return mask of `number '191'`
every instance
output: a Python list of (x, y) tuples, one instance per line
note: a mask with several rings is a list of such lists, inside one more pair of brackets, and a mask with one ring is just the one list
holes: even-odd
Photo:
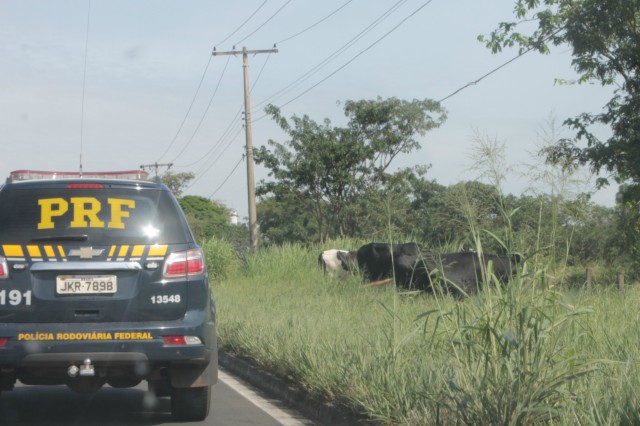
[(28, 306), (31, 305), (31, 290), (22, 293), (18, 290), (0, 290), (0, 307), (8, 304), (13, 306), (17, 306), (23, 303)]

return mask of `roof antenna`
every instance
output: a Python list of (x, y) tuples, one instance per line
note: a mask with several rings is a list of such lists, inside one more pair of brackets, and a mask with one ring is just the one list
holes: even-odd
[(85, 98), (86, 77), (87, 63), (88, 50), (89, 34), (89, 30), (91, 7), (91, 0), (90, 0), (88, 5), (87, 16), (87, 20), (85, 40), (85, 45), (84, 66), (82, 88), (81, 120), (80, 127), (80, 157), (79, 172), (81, 179), (83, 175), (82, 164), (83, 139), (84, 127), (84, 120)]

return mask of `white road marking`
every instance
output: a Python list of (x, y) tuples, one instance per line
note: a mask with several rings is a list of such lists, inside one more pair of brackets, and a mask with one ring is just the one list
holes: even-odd
[(234, 390), (277, 421), (283, 426), (311, 426), (315, 424), (309, 420), (304, 418), (290, 410), (284, 409), (277, 406), (272, 402), (254, 391), (239, 380), (219, 368), (218, 374), (218, 378)]

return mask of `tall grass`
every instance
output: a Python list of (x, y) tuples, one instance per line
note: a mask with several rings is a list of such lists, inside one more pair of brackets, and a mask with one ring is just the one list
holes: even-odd
[(367, 414), (378, 423), (392, 425), (471, 424), (639, 424), (640, 376), (638, 369), (640, 333), (638, 325), (640, 291), (632, 286), (621, 292), (599, 289), (577, 292), (550, 287), (543, 269), (529, 268), (506, 287), (491, 287), (470, 298), (459, 300), (443, 295), (418, 295), (399, 291), (392, 287), (364, 288), (356, 275), (340, 280), (323, 275), (316, 263), (320, 249), (290, 245), (257, 251), (234, 277), (213, 283), (218, 306), (220, 343), (223, 349), (251, 359), (280, 376), (296, 382), (317, 397)]
[[(213, 283), (218, 305), (220, 343), (223, 349), (251, 359), (283, 378), (294, 381), (319, 398), (365, 414), (381, 425), (524, 425), (537, 424), (640, 425), (640, 289), (632, 286), (620, 291), (602, 287), (578, 291), (565, 286), (567, 254), (540, 255), (546, 245), (555, 246), (555, 234), (543, 235), (540, 227), (532, 256), (519, 269), (508, 285), (498, 285), (490, 267), (483, 271), (484, 281), (491, 283), (469, 298), (455, 299), (445, 294), (419, 294), (390, 287), (365, 288), (356, 274), (340, 280), (323, 274), (317, 264), (318, 253), (327, 246), (311, 248), (293, 244), (263, 249), (247, 257), (235, 273)], [(484, 247), (496, 247), (513, 254), (519, 237), (512, 232), (511, 219), (513, 214), (500, 199), (495, 201), (505, 227), (498, 234), (482, 231), (482, 215), (462, 186), (457, 209), (467, 221), (475, 250), (481, 255)], [(498, 144), (490, 141), (478, 150), (478, 167), (490, 166), (488, 177), (498, 187), (503, 178)], [(339, 240), (329, 244), (350, 250), (361, 245), (360, 241)], [(386, 237), (390, 243), (397, 241), (391, 230)]]
[(446, 325), (441, 327), (443, 336), (440, 343), (452, 356), (443, 371), (446, 380), (440, 394), (440, 402), (453, 418), (466, 424), (532, 424), (558, 418), (565, 409), (571, 409), (573, 400), (570, 390), (575, 381), (598, 368), (597, 363), (579, 354), (571, 339), (580, 316), (589, 314), (589, 309), (577, 309), (560, 302), (558, 293), (551, 291), (535, 291), (533, 286), (510, 285), (504, 291), (486, 292), (474, 300), (456, 305), (453, 311), (440, 316)]
[(211, 281), (217, 281), (224, 280), (236, 275), (238, 269), (240, 265), (239, 259), (235, 252), (232, 244), (224, 240), (212, 237), (203, 242), (201, 246), (205, 254), (207, 271)]

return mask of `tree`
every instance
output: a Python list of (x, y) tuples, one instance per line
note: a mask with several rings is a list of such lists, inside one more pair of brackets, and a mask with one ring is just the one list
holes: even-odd
[(417, 240), (433, 242), (438, 238), (430, 238), (436, 231), (431, 226), (433, 222), (432, 211), (427, 204), (425, 192), (431, 190), (437, 191), (435, 182), (427, 182), (424, 177), (429, 168), (426, 164), (402, 169), (385, 176), (385, 183), (359, 196), (348, 206), (349, 212), (347, 224), (349, 235), (368, 240), (398, 240), (413, 241)]
[(167, 171), (162, 177), (162, 182), (169, 188), (176, 198), (180, 198), (184, 190), (187, 185), (195, 176), (192, 172), (186, 172), (174, 173)]
[(444, 212), (444, 204), (447, 188), (433, 180), (426, 180), (422, 175), (418, 176), (412, 175), (407, 178), (405, 182), (410, 186), (410, 207), (412, 214), (408, 217), (406, 225), (416, 233), (416, 239), (422, 241), (427, 242), (429, 246), (434, 248), (444, 246), (452, 241), (455, 237), (448, 233), (448, 224), (450, 217), (445, 217)]
[(189, 195), (178, 200), (182, 208), (197, 241), (201, 242), (210, 237), (219, 234), (222, 228), (228, 226), (228, 212), (226, 208), (204, 197)]
[[(573, 139), (564, 139), (543, 151), (548, 161), (570, 168), (579, 165), (589, 165), (594, 173), (605, 171), (612, 175), (618, 183), (626, 183), (624, 197), (640, 201), (640, 0), (516, 0), (515, 15), (518, 21), (500, 23), (498, 29), (492, 32), (489, 38), (479, 37), (495, 53), (506, 47), (519, 46), (520, 52), (535, 50), (541, 53), (548, 53), (551, 45), (568, 44), (572, 49), (572, 65), (579, 74), (578, 84), (595, 81), (615, 87), (612, 98), (604, 107), (600, 114), (585, 113), (565, 121), (566, 125), (575, 130), (576, 134)], [(610, 127), (612, 134), (607, 140), (601, 140), (590, 131), (596, 124)], [(528, 34), (519, 31), (521, 25), (532, 21), (537, 23), (537, 28)], [(610, 184), (606, 178), (600, 178), (597, 183), (601, 186)]]
[(271, 149), (265, 146), (259, 147), (254, 153), (255, 162), (269, 168), (269, 175), (273, 180), (260, 182), (256, 190), (257, 196), (291, 197), (311, 211), (315, 220), (320, 241), (324, 241), (329, 236), (344, 236), (348, 234), (347, 225), (353, 212), (350, 208), (368, 191), (372, 191), (385, 183), (391, 163), (398, 155), (411, 152), (421, 146), (415, 138), (442, 124), (447, 116), (438, 103), (429, 99), (408, 101), (392, 98), (375, 100), (347, 101), (343, 111), (349, 120), (346, 128), (332, 127), (328, 118), (320, 125), (305, 115), (301, 117), (293, 116), (290, 122), (282, 116), (279, 109), (273, 105), (267, 106), (267, 111), (290, 139), (284, 143), (268, 140)]
[(298, 197), (292, 195), (280, 194), (278, 197), (272, 196), (261, 200), (257, 205), (257, 212), (259, 220), (261, 238), (267, 244), (300, 243), (305, 243), (314, 240), (317, 234), (317, 230), (310, 211), (306, 206), (310, 204), (300, 202)]

